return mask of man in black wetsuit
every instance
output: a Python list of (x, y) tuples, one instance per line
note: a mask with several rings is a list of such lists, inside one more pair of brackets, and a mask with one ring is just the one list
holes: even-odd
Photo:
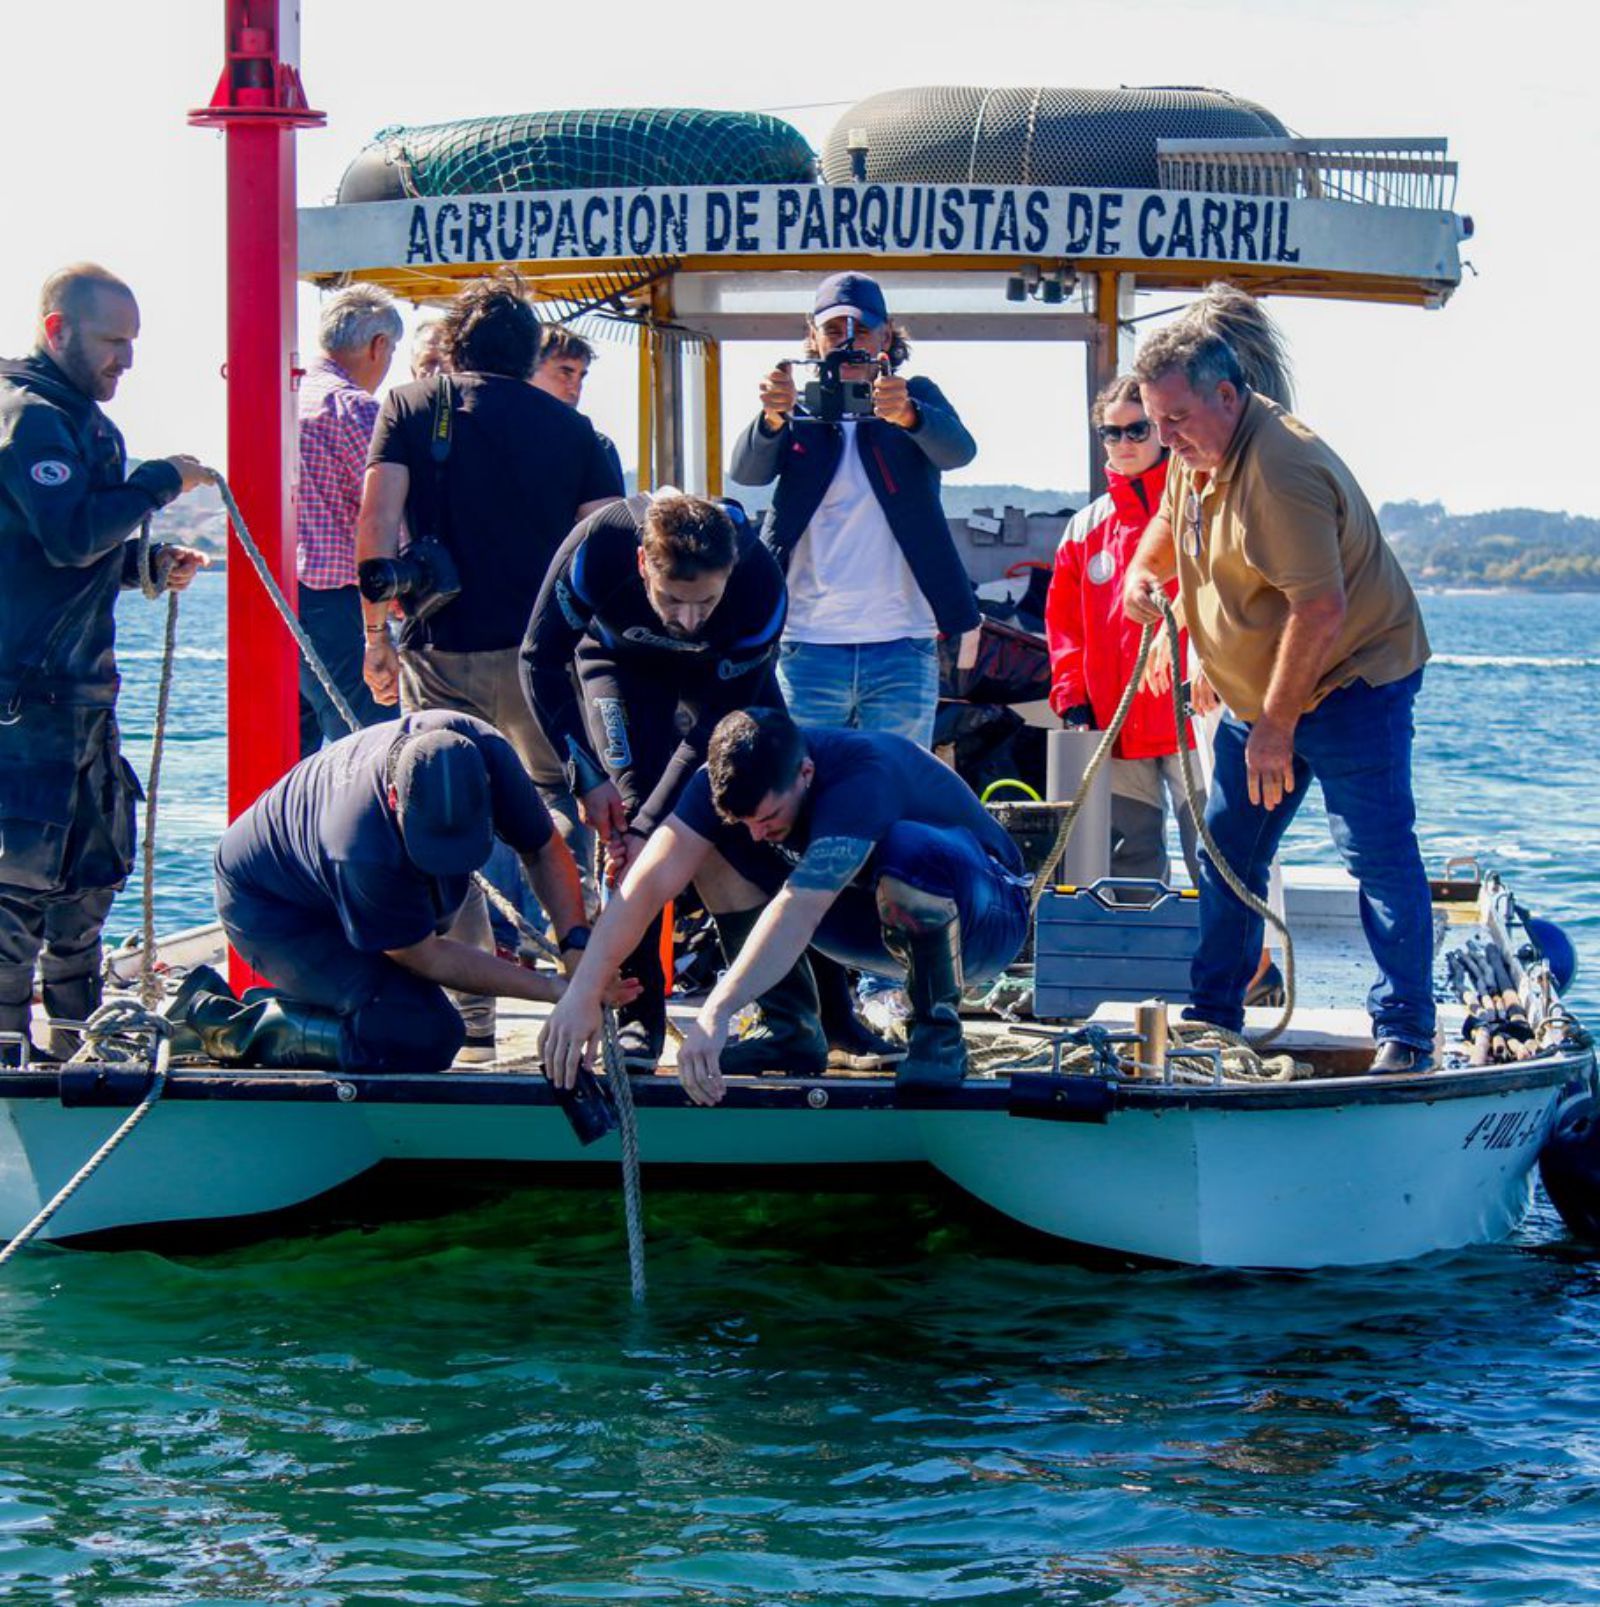
[(242, 1004), (214, 987), (186, 999), (182, 1013), (213, 1057), (267, 1066), (312, 1066), (374, 1072), (431, 1072), (447, 1067), (464, 1042), (464, 1022), (443, 989), (543, 1001), (559, 998), (564, 983), (446, 936), (497, 836), (515, 850), (558, 934), (564, 961), (572, 969), (588, 936), (576, 867), (512, 744), (485, 722), (461, 713), (430, 709), (358, 732), (303, 760), (229, 827), (216, 850), (217, 909), (232, 947), (282, 995)]
[[(566, 767), (568, 785), (603, 843), (614, 874), (620, 875), (656, 826), (665, 819), (702, 759), (716, 721), (735, 708), (776, 698), (772, 667), (786, 612), (786, 594), (779, 568), (736, 506), (675, 494), (612, 504), (578, 525), (557, 554), (530, 621), (522, 649), (523, 690), (549, 744)], [(664, 979), (659, 956), (659, 910), (623, 968), (643, 984), (643, 993), (622, 1018), (622, 1044), (630, 1063), (653, 1067), (661, 1055), (665, 1028)]]
[[(53, 274), (42, 289), (37, 348), (24, 360), (0, 362), (0, 720), (0, 1033), (27, 1034), (35, 963), (39, 964), (46, 1010), (55, 1019), (84, 1020), (100, 1002), (100, 928), (132, 865), (138, 781), (122, 757), (114, 709), (120, 685), (114, 654), (114, 607), (121, 588), (138, 584), (136, 532), (152, 513), (211, 478), (209, 472), (188, 455), (144, 462), (128, 475), (123, 437), (97, 405), (113, 398), (139, 332), (139, 310), (129, 287), (101, 267), (81, 263)], [(152, 549), (153, 575), (170, 590), (183, 589), (206, 560), (202, 552), (159, 544)], [(52, 1034), (52, 1052), (70, 1050), (72, 1034)]]
[[(914, 1013), (908, 1055), (895, 1074), (899, 1087), (949, 1088), (964, 1079), (967, 1060), (958, 1011), (964, 982), (991, 979), (1014, 959), (1027, 933), (1029, 880), (1015, 845), (959, 777), (918, 745), (898, 735), (797, 726), (779, 711), (760, 709), (732, 713), (716, 726), (704, 765), (630, 868), (621, 890), (602, 915), (570, 987), (545, 1027), (545, 1070), (558, 1087), (571, 1087), (598, 1034), (604, 979), (656, 911), (692, 880), (719, 920), (742, 911), (749, 937), (685, 1035), (677, 1062), (684, 1087), (697, 1104), (716, 1103), (728, 1074), (763, 1067), (729, 1057), (730, 1022), (743, 1005), (775, 988), (811, 945), (839, 961), (905, 977)], [(820, 1070), (778, 1061), (779, 1070)]]

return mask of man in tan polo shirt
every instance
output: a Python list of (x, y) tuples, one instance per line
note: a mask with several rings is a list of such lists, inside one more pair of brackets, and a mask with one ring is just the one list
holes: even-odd
[[(1207, 684), (1227, 707), (1215, 740), (1215, 770), (1205, 818), (1219, 849), (1246, 885), (1265, 898), (1270, 863), (1311, 779), (1321, 783), (1334, 842), (1359, 885), (1362, 922), (1381, 976), (1368, 998), (1377, 1046), (1372, 1071), (1401, 1074), (1431, 1069), (1434, 1027), (1431, 896), (1416, 837), (1411, 775), (1412, 711), (1429, 649), (1416, 599), (1359, 486), (1345, 464), (1300, 420), (1247, 388), (1232, 347), (1181, 322), (1148, 341), (1134, 367), (1146, 411), (1174, 456), (1161, 511), (1150, 525), (1127, 572), (1124, 601), (1131, 618), (1159, 619), (1150, 591), (1176, 574), (1193, 650)], [(1230, 892), (1202, 852), (1199, 938), (1188, 1015), (1237, 1031), (1242, 1027), (1244, 994), (1260, 950), (1263, 923)]]

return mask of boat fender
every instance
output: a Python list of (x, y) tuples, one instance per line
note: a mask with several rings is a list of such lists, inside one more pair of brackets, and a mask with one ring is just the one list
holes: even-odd
[(1577, 975), (1578, 962), (1576, 949), (1564, 928), (1552, 921), (1522, 913), (1522, 922), (1534, 953), (1519, 952), (1518, 959), (1524, 961), (1541, 958), (1548, 964), (1552, 980), (1558, 993), (1564, 995)]
[(152, 1067), (137, 1065), (81, 1065), (69, 1064), (61, 1067), (59, 1074), (59, 1099), (63, 1108), (135, 1107), (146, 1097), (155, 1075)]
[(1600, 1243), (1600, 1097), (1590, 1095), (1570, 1102), (1560, 1113), (1539, 1157), (1539, 1170), (1546, 1192), (1572, 1234), (1591, 1243)]
[(1017, 1072), (1011, 1076), (1008, 1115), (1024, 1119), (1101, 1124), (1106, 1123), (1114, 1103), (1114, 1092), (1111, 1084), (1102, 1077)]

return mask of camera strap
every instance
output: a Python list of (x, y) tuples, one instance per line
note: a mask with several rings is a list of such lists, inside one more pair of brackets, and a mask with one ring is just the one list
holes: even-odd
[(441, 373), (434, 396), (430, 437), (430, 454), (434, 467), (437, 536), (448, 547), (450, 516), (446, 470), (453, 442), (453, 424), (454, 410), (453, 385), (450, 376)]

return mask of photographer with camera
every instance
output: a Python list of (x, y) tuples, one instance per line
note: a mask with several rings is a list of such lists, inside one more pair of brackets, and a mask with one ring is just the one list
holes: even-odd
[[(481, 717), (504, 735), (549, 803), (564, 838), (581, 843), (575, 806), (561, 767), (521, 694), (518, 658), (522, 637), (552, 558), (574, 524), (622, 494), (589, 421), (529, 382), (539, 355), (541, 325), (516, 275), (506, 270), (467, 286), (441, 319), (447, 370), (391, 391), (381, 409), (370, 452), (358, 525), (357, 553), (366, 635), (364, 678), (380, 704), (398, 701), (405, 712), (445, 708)], [(493, 1055), (492, 1001), (467, 1006), (471, 1058)], [(452, 936), (488, 948), (492, 942), (482, 895), (471, 897)], [(396, 604), (403, 618), (398, 647), (390, 634), (389, 617)]]
[(807, 335), (807, 361), (819, 370), (802, 397), (789, 363), (780, 364), (760, 384), (761, 413), (740, 436), (732, 454), (730, 478), (749, 487), (777, 482), (762, 535), (786, 573), (791, 604), (777, 673), (789, 708), (799, 722), (893, 732), (930, 747), (938, 693), (937, 636), (959, 636), (979, 624), (971, 585), (940, 504), (940, 472), (970, 463), (976, 444), (936, 385), (925, 377), (902, 378), (897, 371), (910, 354), (904, 334), (890, 319), (880, 285), (862, 273), (832, 274), (818, 289)]

